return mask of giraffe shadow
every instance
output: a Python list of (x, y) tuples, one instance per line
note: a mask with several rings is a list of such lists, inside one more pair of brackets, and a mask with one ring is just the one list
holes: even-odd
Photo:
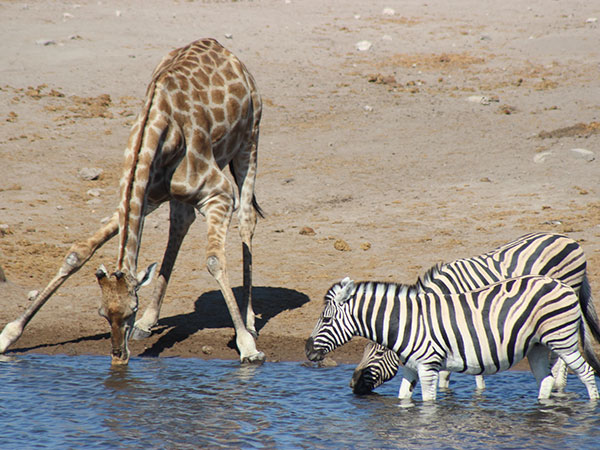
[[(233, 323), (220, 290), (214, 290), (202, 294), (195, 302), (194, 312), (166, 317), (160, 319), (152, 334), (162, 334), (153, 344), (138, 356), (153, 357), (160, 355), (164, 350), (172, 347), (176, 344), (183, 341), (193, 334), (204, 329), (231, 328), (233, 332)], [(256, 287), (252, 288), (253, 300), (253, 307), (256, 317), (255, 327), (258, 333), (268, 322), (272, 318), (284, 311), (299, 308), (310, 300), (307, 295), (291, 289), (274, 287)], [(233, 289), (239, 308), (243, 311), (240, 299), (242, 298), (242, 286)], [(227, 345), (236, 350), (235, 337)]]

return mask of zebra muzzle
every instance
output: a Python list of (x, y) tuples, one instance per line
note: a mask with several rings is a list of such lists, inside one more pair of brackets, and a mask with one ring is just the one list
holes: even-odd
[(323, 360), (326, 352), (321, 349), (315, 349), (314, 345), (314, 341), (312, 337), (309, 337), (306, 342), (305, 348), (305, 352), (307, 357), (310, 361), (319, 361)]

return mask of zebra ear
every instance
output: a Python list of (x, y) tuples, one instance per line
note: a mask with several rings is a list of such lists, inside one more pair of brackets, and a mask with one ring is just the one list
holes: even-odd
[(350, 299), (352, 293), (354, 289), (354, 281), (349, 278), (350, 277), (345, 277), (340, 283), (341, 289), (337, 292), (333, 298), (333, 301), (339, 305), (341, 305)]

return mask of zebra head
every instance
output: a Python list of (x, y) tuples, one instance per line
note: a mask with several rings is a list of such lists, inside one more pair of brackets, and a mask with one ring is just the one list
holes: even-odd
[(400, 360), (397, 354), (388, 348), (374, 342), (369, 342), (365, 347), (362, 359), (354, 371), (350, 385), (355, 394), (367, 394), (385, 382), (393, 378), (396, 374), (400, 364)]
[(355, 286), (354, 283), (350, 278), (346, 277), (340, 282), (333, 285), (328, 291), (324, 298), (325, 306), (311, 335), (306, 342), (305, 350), (307, 358), (312, 361), (321, 361), (327, 353), (350, 340), (354, 334), (354, 329), (351, 321), (349, 319), (348, 308), (344, 308), (344, 304), (353, 296)]

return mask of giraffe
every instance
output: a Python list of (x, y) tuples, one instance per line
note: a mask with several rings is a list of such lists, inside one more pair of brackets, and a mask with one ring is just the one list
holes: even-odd
[[(252, 274), (252, 240), (258, 215), (262, 216), (254, 192), (257, 163), (257, 150), (262, 104), (253, 78), (239, 59), (213, 39), (202, 39), (168, 53), (156, 67), (146, 92), (144, 105), (131, 130), (124, 157), (123, 174), (120, 181), (120, 203), (110, 220), (86, 240), (72, 245), (56, 275), (37, 296), (26, 311), (16, 320), (7, 324), (0, 335), (0, 353), (4, 353), (22, 334), (25, 327), (36, 313), (58, 288), (90, 259), (96, 250), (114, 236), (118, 235), (118, 251), (115, 271), (110, 274), (102, 264), (95, 273), (102, 292), (99, 313), (108, 320), (111, 329), (112, 365), (127, 364), (129, 360), (128, 338), (146, 338), (158, 320), (162, 303), (175, 261), (185, 235), (199, 212), (205, 217), (207, 225), (206, 266), (219, 286), (232, 318), (241, 362), (262, 363), (266, 356), (256, 348), (255, 318), (251, 300)], [(138, 304), (137, 290), (150, 282), (156, 270), (156, 263), (137, 274), (137, 264), (145, 216), (169, 200), (170, 218), (168, 242), (149, 305), (140, 319), (135, 321)], [(243, 254), (243, 300), (245, 304), (245, 318), (241, 314), (229, 282), (224, 248), (229, 223), (236, 208), (238, 217)], [(234, 183), (223, 172), (228, 164)]]

